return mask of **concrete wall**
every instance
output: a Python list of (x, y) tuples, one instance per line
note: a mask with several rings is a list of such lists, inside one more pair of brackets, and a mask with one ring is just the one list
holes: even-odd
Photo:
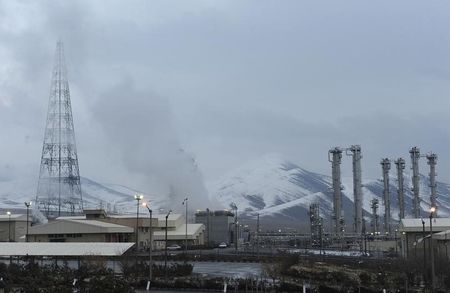
[(26, 227), (27, 223), (23, 221), (11, 221), (10, 223), (7, 221), (1, 221), (0, 224), (0, 242), (7, 242), (9, 238), (9, 226), (10, 224), (11, 241), (15, 242), (24, 241), (25, 241), (25, 238), (20, 239), (26, 234)]

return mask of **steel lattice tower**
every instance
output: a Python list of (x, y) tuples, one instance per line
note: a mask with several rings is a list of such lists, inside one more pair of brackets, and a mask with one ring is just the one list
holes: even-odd
[(64, 50), (62, 41), (58, 41), (56, 46), (55, 63), (52, 74), (50, 95), (49, 100), (47, 118), (45, 130), (36, 200), (40, 210), (44, 211), (49, 216), (60, 216), (61, 212), (66, 213), (81, 213), (83, 209), (83, 205), (78, 160), (71, 106), (69, 86), (64, 58)]

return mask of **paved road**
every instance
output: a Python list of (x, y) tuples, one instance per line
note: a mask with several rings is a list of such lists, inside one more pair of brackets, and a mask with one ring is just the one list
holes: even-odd
[(194, 273), (202, 274), (217, 277), (228, 277), (232, 278), (259, 277), (262, 272), (262, 268), (260, 263), (247, 263), (225, 262), (193, 262), (194, 267), (193, 270)]

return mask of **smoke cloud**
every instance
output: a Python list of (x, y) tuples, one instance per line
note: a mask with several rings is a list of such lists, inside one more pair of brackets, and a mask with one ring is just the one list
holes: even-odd
[(134, 187), (139, 188), (145, 193), (149, 193), (150, 197), (164, 195), (166, 208), (170, 209), (179, 210), (184, 197), (188, 197), (192, 207), (199, 208), (204, 208), (208, 206), (208, 198), (206, 189), (204, 185), (202, 175), (193, 157), (183, 150), (172, 123), (172, 116), (168, 100), (151, 92), (138, 90), (131, 79), (127, 78), (117, 85), (99, 96), (93, 108), (96, 120), (104, 131), (107, 141), (113, 142), (110, 147), (115, 149), (118, 157), (112, 158), (111, 163), (119, 159), (130, 174), (129, 178), (134, 178)]

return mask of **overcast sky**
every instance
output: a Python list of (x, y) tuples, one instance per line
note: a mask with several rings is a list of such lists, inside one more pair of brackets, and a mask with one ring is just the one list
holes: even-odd
[[(159, 180), (151, 175), (179, 180), (189, 171), (190, 157), (195, 158), (199, 172), (194, 179), (197, 190), (202, 188), (202, 177), (208, 182), (213, 181), (245, 162), (269, 153), (280, 153), (302, 167), (326, 174), (331, 173), (326, 154), (331, 147), (361, 144), (363, 152), (363, 177), (381, 177), (380, 158), (405, 156), (409, 167), (409, 147), (417, 145), (423, 153), (433, 151), (438, 154), (438, 179), (450, 182), (450, 58), (450, 1), (128, 1), (0, 1), (0, 177), (4, 180), (20, 176), (38, 177), (39, 166), (55, 46), (58, 38), (64, 40), (81, 174), (95, 180), (145, 188)], [(344, 175), (350, 176), (350, 159), (344, 165)], [(427, 173), (424, 161), (421, 172)]]

